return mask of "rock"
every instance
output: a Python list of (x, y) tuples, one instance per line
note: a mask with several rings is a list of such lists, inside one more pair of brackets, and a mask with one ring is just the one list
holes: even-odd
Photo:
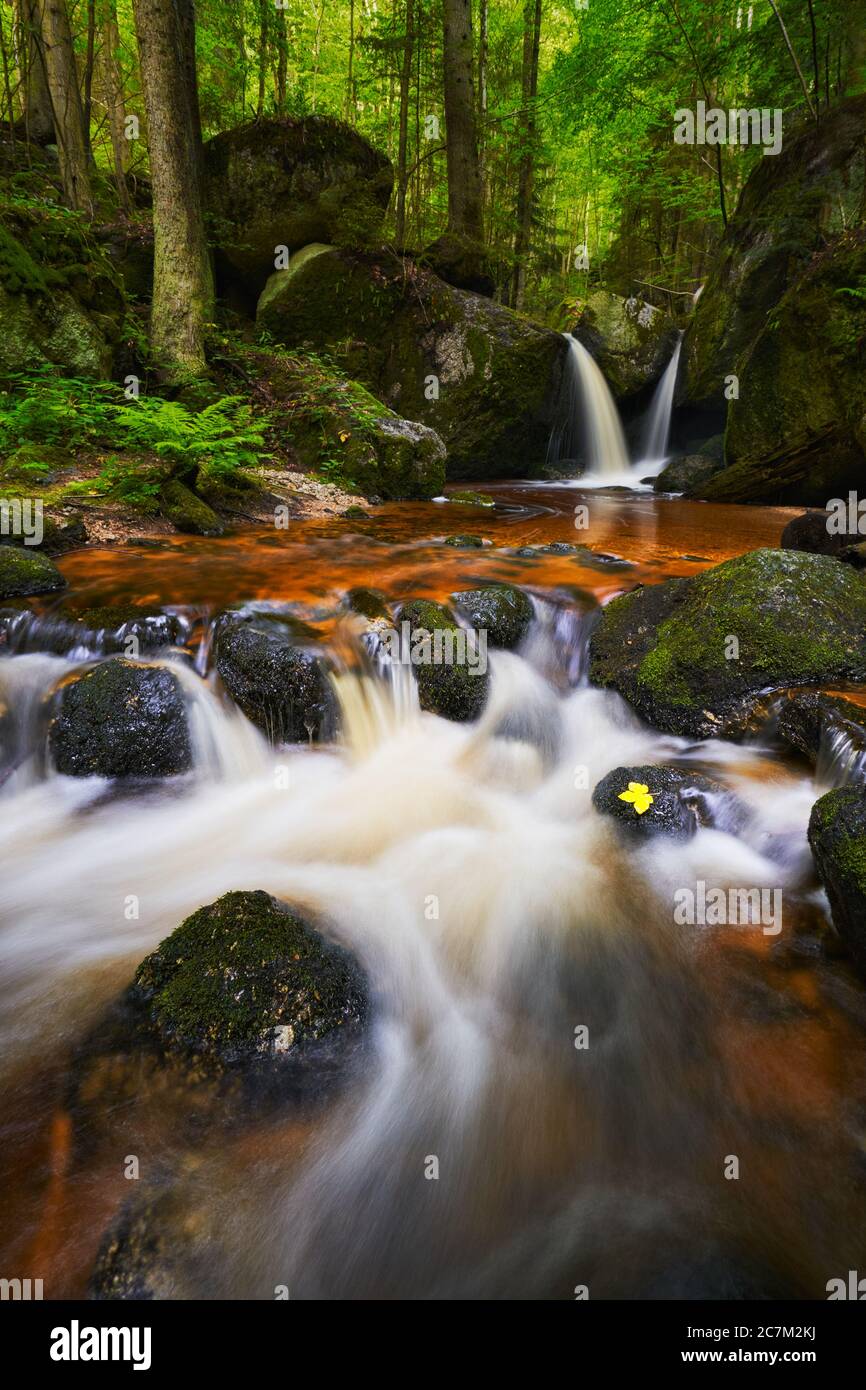
[(447, 608), (430, 600), (414, 599), (402, 606), (399, 615), (400, 624), (408, 623), (413, 653), (417, 651), (422, 659), (413, 662), (421, 708), (454, 721), (472, 720), (480, 714), (486, 700), (488, 685), (486, 653), (477, 648), (471, 635), (462, 631)]
[(341, 1029), (362, 1023), (367, 1013), (367, 993), (363, 978), (349, 954), (323, 937), (285, 905), (261, 892), (231, 892), (187, 918), (138, 968), (131, 990), (132, 1002), (144, 1006), (149, 1026), (164, 1050), (192, 1055), (217, 1069), (253, 1063), (281, 1063)]
[(728, 466), (701, 487), (700, 496), (712, 500), (830, 505), (830, 500), (859, 487), (866, 464), (866, 375), (863, 371), (863, 348), (866, 341), (866, 300), (861, 287), (866, 281), (866, 228), (846, 234), (814, 259), (790, 287), (738, 362), (739, 395), (729, 403), (725, 447)]
[(495, 504), (494, 499), (491, 495), (470, 490), (462, 490), (450, 493), (447, 500), (454, 504), (493, 508)]
[(700, 485), (720, 471), (724, 466), (723, 462), (715, 458), (702, 454), (693, 454), (676, 459), (666, 466), (653, 480), (653, 487), (656, 492), (669, 492), (680, 493), (688, 496)]
[(429, 271), (390, 252), (366, 253), (333, 250), (313, 257), (260, 307), (256, 322), (279, 343), (328, 353), (398, 415), (434, 428), (447, 446), (449, 478), (524, 476), (543, 467), (556, 408), (566, 348), (566, 339), (487, 299), (449, 286)]
[[(779, 713), (778, 722), (778, 733), (785, 742), (816, 765), (832, 759), (834, 743), (843, 744), (849, 773), (855, 773), (866, 752), (866, 710), (846, 699), (815, 692), (799, 692), (785, 701)], [(836, 771), (843, 772), (841, 765)]]
[(446, 477), (446, 446), (436, 431), (423, 424), (383, 411), (371, 424), (376, 456), (375, 467), (369, 468), (352, 464), (353, 475), (363, 493), (374, 491), (387, 499), (427, 499), (440, 493)]
[(572, 333), (592, 353), (617, 400), (628, 399), (659, 380), (669, 362), (677, 342), (677, 327), (670, 317), (646, 301), (634, 297), (626, 299), (607, 290), (599, 289), (590, 294), (581, 309)]
[(533, 606), (528, 596), (519, 588), (505, 583), (451, 594), (452, 600), (461, 616), (477, 631), (486, 630), (488, 642), (495, 647), (513, 648), (519, 645), (525, 635), (534, 616)]
[[(172, 1187), (158, 1187), (154, 1190), (136, 1191), (124, 1204), (101, 1241), (89, 1282), (88, 1297), (96, 1301), (146, 1301), (194, 1297), (203, 1285), (191, 1286), (187, 1281), (187, 1266), (192, 1252), (203, 1234), (197, 1211), (192, 1219), (180, 1208)], [(206, 1262), (202, 1261), (196, 1266), (207, 1288)], [(205, 1228), (212, 1241), (219, 1233), (207, 1229), (208, 1222)]]
[(780, 548), (827, 555), (841, 559), (841, 554), (850, 544), (850, 537), (832, 534), (828, 528), (829, 514), (825, 511), (807, 511), (788, 522), (783, 530), (780, 541)]
[(684, 371), (678, 398), (709, 407), (725, 407), (725, 377), (738, 371), (738, 364), (764, 329), (767, 317), (802, 273), (813, 253), (844, 228), (858, 224), (862, 204), (864, 172), (862, 145), (866, 100), (862, 95), (843, 101), (824, 114), (819, 127), (811, 124), (786, 137), (780, 155), (756, 161), (714, 259), (713, 268), (698, 299), (684, 339)]
[(454, 548), (467, 549), (484, 548), (485, 543), (482, 537), (469, 534), (455, 534), (445, 538), (443, 544)]
[[(732, 799), (722, 785), (703, 776), (677, 769), (650, 765), (628, 768), (620, 767), (607, 774), (596, 786), (592, 795), (592, 804), (599, 813), (611, 816), (630, 833), (643, 837), (665, 834), (678, 839), (687, 839), (694, 835), (699, 825), (713, 823), (710, 798)], [(644, 788), (653, 797), (650, 804), (644, 793)], [(621, 793), (626, 793), (631, 800), (623, 801)]]
[(169, 669), (113, 657), (60, 685), (55, 695), (48, 740), (50, 754), (58, 773), (71, 776), (98, 776), (110, 778), (157, 778), (185, 773), (192, 768), (192, 752), (185, 700), (177, 676)]
[(751, 708), (761, 692), (780, 687), (864, 678), (866, 671), (866, 584), (853, 570), (828, 557), (778, 550), (760, 550), (740, 556), (692, 577), (639, 588), (606, 604), (590, 640), (590, 677), (594, 684), (616, 688), (648, 722), (665, 732), (700, 738), (717, 735), (736, 736), (745, 730)]
[(371, 620), (390, 617), (390, 608), (386, 595), (378, 589), (363, 587), (354, 587), (345, 594), (343, 602), (349, 610)]
[(420, 262), (447, 283), (455, 287), (490, 297), (495, 289), (494, 275), (487, 247), (452, 231), (447, 231), (425, 249)]
[(866, 975), (866, 796), (862, 789), (846, 787), (829, 792), (814, 804), (810, 819), (808, 836), (819, 876), (828, 896), (834, 926), (849, 950), (861, 974)]
[(47, 557), (28, 547), (0, 545), (0, 599), (18, 598), (56, 591), (66, 586), (66, 581), (58, 569)]
[[(153, 653), (180, 640), (183, 626), (175, 616), (128, 605), (94, 608), (78, 613), (33, 614), (27, 609), (15, 613), (3, 612), (0, 616), (0, 642), (16, 653), (47, 652), (59, 655), (67, 655), (84, 647), (99, 655)], [(130, 651), (131, 640), (138, 644), (138, 651)]]
[(290, 623), (264, 615), (245, 616), (229, 615), (217, 626), (215, 645), (216, 668), (227, 690), (246, 716), (275, 742), (305, 742), (330, 738), (336, 723), (336, 706), (324, 663), (315, 651), (300, 643)]
[(160, 511), (180, 532), (210, 537), (222, 537), (225, 532), (225, 527), (216, 512), (189, 488), (177, 479), (170, 479), (160, 489)]
[(207, 209), (220, 228), (218, 263), (238, 276), (257, 295), (274, 270), (276, 249), (284, 245), (292, 253), (314, 242), (361, 246), (379, 237), (393, 182), (391, 163), (351, 127), (329, 117), (316, 115), (303, 118), (280, 117), (258, 120), (219, 134), (204, 144), (204, 181)]

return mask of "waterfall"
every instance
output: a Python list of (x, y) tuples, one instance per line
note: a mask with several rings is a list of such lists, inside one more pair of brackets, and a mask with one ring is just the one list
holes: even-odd
[(564, 369), (562, 396), (561, 423), (552, 433), (548, 451), (548, 463), (555, 463), (575, 458), (582, 443), (586, 459), (586, 474), (602, 475), (624, 474), (630, 466), (626, 443), (616, 406), (602, 372), (589, 352), (573, 335), (565, 334), (570, 346)]
[(648, 463), (661, 463), (667, 456), (668, 441), (682, 342), (682, 332), (680, 332), (672, 357), (656, 389), (647, 419), (642, 452), (642, 460)]

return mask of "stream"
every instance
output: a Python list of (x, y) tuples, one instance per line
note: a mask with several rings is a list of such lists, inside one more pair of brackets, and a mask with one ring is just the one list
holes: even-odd
[[(839, 773), (831, 759), (820, 781), (769, 742), (692, 744), (645, 727), (618, 696), (587, 685), (584, 652), (594, 609), (622, 590), (700, 569), (778, 540), (790, 511), (715, 505), (562, 484), (483, 484), (496, 509), (440, 503), (383, 504), (362, 521), (328, 518), (211, 541), (191, 537), (70, 553), (59, 562), (70, 589), (39, 606), (48, 620), (76, 607), (131, 603), (164, 607), (183, 617), (185, 642), (172, 657), (191, 708), (195, 762), (191, 776), (145, 790), (53, 775), (41, 749), (43, 698), (58, 680), (98, 653), (25, 650), (0, 657), (0, 701), (16, 714), (17, 762), (0, 790), (0, 1014), (3, 1274), (43, 1278), (46, 1298), (85, 1297), (99, 1244), (134, 1187), (160, 1192), (159, 1233), (169, 1252), (171, 1297), (188, 1298), (420, 1298), (652, 1298), (824, 1298), (826, 1285), (862, 1261), (866, 1167), (866, 995), (832, 944), (805, 837), (811, 805)], [(320, 917), (363, 965), (374, 1004), (367, 1042), (347, 1085), (319, 1103), (239, 1116), (227, 1105), (190, 1132), (183, 1102), (146, 1077), (134, 1105), (120, 1092), (85, 1143), (68, 1099), (76, 1049), (144, 956), (194, 909), (233, 889), (263, 889)], [(371, 584), (395, 601), (503, 580), (521, 584), (533, 597), (536, 619), (518, 652), (490, 651), (491, 699), (477, 724), (455, 724), (420, 711), (411, 687), (345, 660), (337, 685), (342, 731), (333, 745), (273, 749), (223, 695), (209, 665), (210, 621), (224, 607), (252, 601), (288, 604), (330, 647), (343, 646), (338, 603), (348, 587)], [(746, 821), (700, 829), (692, 840), (626, 844), (589, 801), (596, 782), (614, 767), (659, 762), (712, 773), (749, 808)], [(783, 929), (676, 925), (671, 907), (678, 887), (699, 882), (783, 889)], [(479, 550), (442, 546), (441, 537), (466, 531), (493, 542)], [(592, 555), (514, 551), (589, 544)], [(589, 1028), (589, 1049), (575, 1046), (578, 1028)]]

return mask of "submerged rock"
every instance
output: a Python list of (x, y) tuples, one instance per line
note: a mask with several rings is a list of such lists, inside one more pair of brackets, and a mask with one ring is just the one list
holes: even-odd
[(714, 819), (709, 798), (723, 798), (726, 808), (723, 818), (728, 822), (733, 812), (733, 798), (722, 785), (702, 775), (663, 766), (644, 765), (636, 767), (620, 767), (613, 770), (596, 785), (592, 795), (593, 805), (599, 813), (611, 816), (630, 833), (645, 837), (664, 834), (680, 839), (691, 838), (701, 824), (712, 824)]
[(866, 586), (858, 573), (830, 558), (791, 551), (758, 550), (736, 558), (692, 577), (639, 588), (607, 604), (590, 639), (590, 678), (595, 684), (617, 689), (647, 721), (663, 731), (693, 737), (736, 736), (744, 731), (752, 705), (761, 692), (776, 688), (866, 677)]
[(531, 600), (522, 590), (513, 585), (498, 584), (452, 594), (452, 600), (460, 614), (475, 630), (486, 630), (488, 642), (495, 647), (510, 648), (517, 647), (525, 635), (533, 618), (533, 608)]
[(842, 788), (828, 793), (816, 802), (811, 813), (808, 835), (820, 879), (827, 893), (834, 925), (850, 952), (861, 974), (866, 975), (866, 793), (860, 788)]
[(423, 659), (413, 663), (421, 708), (454, 721), (472, 720), (480, 714), (486, 700), (489, 680), (485, 652), (478, 648), (473, 634), (461, 629), (448, 609), (430, 600), (414, 599), (403, 605), (399, 615), (400, 623), (408, 623), (413, 652), (417, 647)]
[(483, 538), (476, 535), (468, 534), (454, 534), (445, 538), (443, 543), (450, 547), (462, 549), (471, 549), (484, 548), (485, 542)]
[(278, 342), (291, 347), (305, 346), (332, 354), (345, 370), (401, 416), (428, 425), (440, 435), (448, 451), (449, 478), (524, 476), (542, 467), (555, 414), (566, 349), (565, 338), (486, 298), (449, 286), (431, 272), (391, 252), (363, 253), (336, 249), (313, 257), (260, 306), (256, 322)]
[(66, 587), (66, 581), (55, 565), (45, 556), (28, 548), (9, 545), (0, 545), (0, 599), (19, 598), (55, 591)]
[(59, 773), (72, 776), (100, 776), (110, 778), (159, 778), (185, 773), (192, 768), (192, 752), (185, 700), (177, 676), (168, 668), (129, 661), (121, 657), (113, 657), (63, 683), (56, 693), (48, 740), (50, 755)]
[(343, 602), (349, 610), (369, 620), (390, 617), (390, 606), (386, 596), (381, 590), (359, 586), (351, 589), (345, 594)]
[(261, 615), (227, 615), (217, 627), (215, 646), (216, 668), (227, 690), (246, 716), (276, 742), (304, 742), (326, 739), (332, 734), (336, 721), (336, 705), (324, 662), (316, 652), (301, 643), (292, 625), (275, 617)]

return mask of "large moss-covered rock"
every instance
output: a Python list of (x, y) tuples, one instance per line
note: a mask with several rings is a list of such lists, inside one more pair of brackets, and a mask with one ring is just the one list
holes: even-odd
[(861, 788), (850, 787), (831, 791), (816, 802), (812, 810), (808, 834), (818, 873), (828, 896), (834, 925), (850, 951), (861, 973), (866, 975), (866, 795)]
[(704, 483), (721, 471), (724, 466), (722, 461), (705, 454), (692, 454), (673, 460), (656, 477), (653, 484), (655, 492), (679, 493), (689, 496), (694, 495)]
[(636, 394), (659, 379), (668, 363), (676, 345), (677, 329), (672, 319), (658, 308), (636, 297), (626, 298), (601, 288), (591, 293), (581, 307), (573, 333), (593, 355), (617, 399), (624, 400)]
[(473, 634), (462, 632), (448, 608), (429, 600), (415, 599), (403, 605), (399, 612), (400, 625), (407, 624), (420, 703), (423, 709), (455, 721), (469, 721), (479, 716), (486, 700), (488, 687), (486, 655), (476, 644)]
[(483, 297), (450, 287), (431, 272), (387, 251), (375, 254), (334, 250), (317, 255), (259, 304), (258, 325), (280, 343), (329, 352), (357, 379), (402, 417), (431, 426), (443, 439), (448, 450), (448, 477), (525, 476), (543, 466), (557, 403), (566, 345), (564, 338)]
[(757, 696), (764, 690), (866, 676), (866, 585), (859, 573), (831, 558), (789, 551), (759, 549), (691, 577), (643, 587), (612, 601), (604, 609), (590, 642), (590, 674), (592, 682), (617, 689), (647, 721), (664, 731), (688, 736), (736, 735), (744, 729)]
[(218, 538), (224, 534), (225, 528), (217, 513), (202, 499), (177, 479), (169, 479), (160, 490), (160, 511), (180, 532)]
[(315, 242), (362, 246), (378, 238), (394, 180), (390, 161), (352, 128), (329, 117), (316, 115), (304, 118), (278, 117), (256, 121), (218, 135), (207, 142), (204, 151), (205, 199), (220, 259), (258, 293), (274, 269), (277, 248), (284, 245), (291, 252)]
[(730, 402), (726, 438), (727, 467), (699, 487), (697, 495), (710, 500), (820, 504), (859, 485), (866, 467), (866, 372), (862, 369), (866, 338), (866, 230), (849, 233), (816, 258), (783, 297), (738, 363), (739, 396)]
[(859, 95), (824, 113), (819, 127), (811, 124), (797, 133), (786, 134), (781, 154), (756, 161), (724, 236), (684, 339), (685, 368), (679, 397), (696, 404), (724, 406), (725, 376), (738, 371), (738, 364), (765, 326), (767, 317), (802, 274), (812, 254), (836, 234), (857, 224), (863, 205), (864, 163), (863, 127), (866, 122), (866, 97)]
[(0, 550), (0, 599), (18, 598), (56, 591), (65, 587), (66, 582), (59, 570), (46, 556), (31, 548), (14, 545), (1, 545)]
[(336, 705), (325, 666), (318, 654), (303, 642), (290, 623), (260, 614), (256, 615), (228, 615), (218, 626), (215, 645), (216, 668), (227, 690), (246, 716), (276, 742), (306, 742), (312, 739), (325, 739), (333, 733), (336, 720)]
[(168, 668), (113, 657), (61, 684), (56, 694), (49, 733), (49, 751), (58, 772), (72, 776), (98, 776), (110, 778), (159, 778), (187, 772), (192, 767), (192, 751), (185, 700), (177, 676)]
[(54, 365), (69, 376), (101, 379), (111, 374), (114, 351), (121, 338), (124, 310), (124, 297), (119, 278), (103, 249), (94, 241), (84, 220), (59, 208), (7, 205), (0, 208), (0, 376)]
[(452, 594), (452, 600), (461, 616), (476, 630), (485, 630), (488, 642), (495, 647), (510, 648), (516, 647), (524, 637), (533, 618), (532, 602), (524, 591), (512, 585), (500, 584)]
[(322, 937), (289, 908), (262, 892), (232, 892), (193, 914), (138, 966), (131, 994), (145, 1005), (148, 1021), (164, 1049), (202, 1056), (220, 1067), (292, 1056), (346, 1025), (361, 1023), (367, 1011), (366, 990), (361, 974), (347, 953)]

